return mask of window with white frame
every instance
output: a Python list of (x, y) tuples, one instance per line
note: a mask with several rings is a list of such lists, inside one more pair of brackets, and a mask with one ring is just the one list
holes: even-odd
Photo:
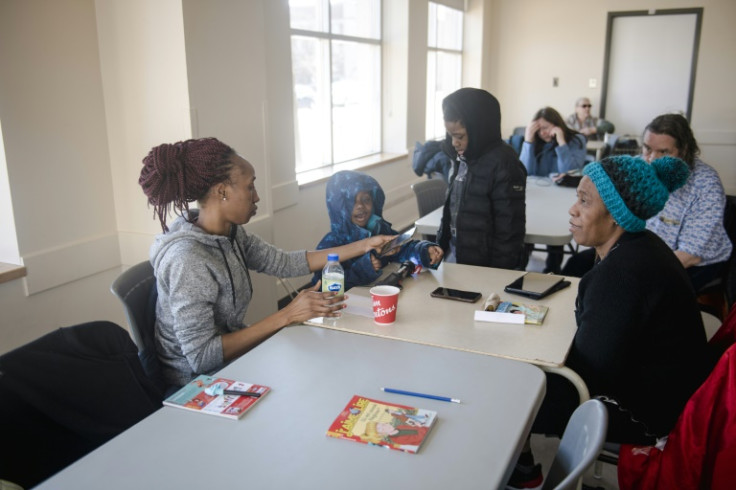
[(463, 28), (463, 11), (433, 2), (429, 2), (428, 23), (427, 87), (426, 124), (426, 139), (440, 139), (445, 137), (445, 130), (442, 109), (442, 100), (448, 95), (461, 87), (462, 81), (462, 50)]
[(325, 175), (331, 174), (336, 164), (379, 153), (381, 149), (381, 0), (289, 0), (296, 145), (296, 178), (308, 172), (323, 170)]

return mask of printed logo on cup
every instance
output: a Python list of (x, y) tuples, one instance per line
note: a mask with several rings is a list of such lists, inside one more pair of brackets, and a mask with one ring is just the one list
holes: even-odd
[(396, 311), (397, 304), (394, 304), (387, 308), (382, 307), (381, 301), (373, 301), (374, 318), (378, 319)]
[(392, 286), (378, 286), (371, 288), (372, 304), (374, 316), (374, 323), (381, 325), (389, 325), (394, 323), (396, 317), (399, 288)]

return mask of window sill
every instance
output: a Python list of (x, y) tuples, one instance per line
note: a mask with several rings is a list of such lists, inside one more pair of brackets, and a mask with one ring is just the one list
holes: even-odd
[(22, 277), (26, 276), (27, 272), (25, 267), (19, 265), (4, 263), (0, 262), (0, 283), (8, 282)]
[(357, 170), (390, 163), (404, 159), (408, 157), (408, 153), (379, 153), (369, 156), (309, 171), (298, 173), (297, 176), (298, 185), (301, 186), (326, 182), (334, 173), (344, 170)]

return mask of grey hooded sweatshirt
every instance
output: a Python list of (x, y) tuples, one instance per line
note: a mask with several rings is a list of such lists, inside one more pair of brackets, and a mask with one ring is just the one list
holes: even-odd
[(180, 216), (173, 223), (167, 233), (158, 235), (150, 250), (150, 258), (157, 281), (158, 297), (156, 308), (156, 347), (165, 380), (169, 385), (182, 386), (199, 374), (210, 374), (222, 368), (225, 364), (220, 336), (246, 327), (243, 320), (253, 292), (248, 269), (280, 277), (294, 277), (310, 273), (305, 251), (284, 252), (237, 225), (230, 237), (209, 234)]

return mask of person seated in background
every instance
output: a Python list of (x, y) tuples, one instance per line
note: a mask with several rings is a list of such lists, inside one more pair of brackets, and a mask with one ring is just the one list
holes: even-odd
[[(324, 268), (329, 253), (337, 253), (344, 259), (360, 256), (389, 242), (393, 238), (385, 235), (374, 236), (340, 247), (318, 251), (284, 252), (241, 227), (256, 214), (259, 197), (255, 187), (254, 167), (227, 145), (214, 138), (203, 138), (155, 146), (144, 159), (139, 182), (163, 229), (151, 246), (150, 259), (154, 270), (158, 295), (156, 309), (155, 341), (164, 379), (169, 386), (182, 386), (200, 374), (211, 374), (257, 345), (285, 326), (300, 323), (310, 318), (339, 316), (344, 298), (333, 293), (319, 292), (319, 285), (299, 293), (286, 307), (249, 326), (242, 321), (253, 295), (249, 269), (279, 277), (299, 276)], [(170, 210), (179, 215), (171, 225), (166, 224)], [(198, 202), (199, 209), (189, 209), (189, 202)]]
[[(548, 176), (553, 173), (564, 173), (574, 170), (582, 169), (586, 162), (586, 141), (585, 136), (567, 126), (558, 112), (549, 106), (538, 111), (526, 129), (521, 151), (520, 159), (530, 175), (541, 176)], [(547, 246), (548, 252), (544, 272), (559, 273), (563, 258), (563, 246)]]
[(715, 278), (719, 277), (731, 254), (732, 245), (724, 227), (725, 192), (717, 171), (699, 159), (700, 150), (687, 119), (679, 114), (664, 114), (655, 118), (646, 126), (643, 137), (642, 156), (648, 162), (665, 155), (681, 158), (688, 164), (691, 174), (684, 186), (671, 194), (663, 210), (647, 221), (647, 228), (661, 237), (673, 251), (687, 271), (696, 292)]
[[(608, 410), (607, 441), (619, 443), (651, 444), (670, 432), (687, 401), (707, 376), (712, 366), (706, 344), (706, 337), (699, 309), (687, 274), (667, 245), (657, 235), (646, 229), (646, 220), (656, 215), (664, 206), (670, 192), (684, 185), (689, 175), (687, 164), (679, 159), (665, 157), (648, 163), (637, 157), (622, 155), (592, 163), (585, 167), (577, 192), (577, 200), (569, 210), (571, 230), (576, 243), (595, 249), (596, 265), (580, 281), (575, 303), (577, 330), (565, 365), (581, 376), (592, 396), (604, 402)], [(577, 390), (565, 378), (549, 373), (547, 377), (547, 392), (532, 428), (533, 433), (561, 435), (570, 416), (580, 402)], [(540, 465), (535, 465), (530, 449), (526, 447), (518, 461), (512, 486), (519, 488), (525, 483), (541, 477)]]
[(437, 239), (445, 254), (445, 260), (454, 263), (521, 270), (525, 268), (527, 260), (524, 244), (525, 226), (526, 171), (515, 152), (501, 137), (501, 117), (500, 106), (496, 98), (485, 90), (472, 88), (462, 88), (444, 98), (442, 105), (447, 136), (442, 148), (454, 162)]
[[(353, 171), (341, 171), (332, 175), (326, 186), (326, 202), (332, 228), (317, 245), (318, 250), (349, 244), (376, 235), (397, 235), (397, 231), (393, 230), (390, 223), (384, 219), (382, 215), (385, 198), (382, 188), (374, 178), (364, 173)], [(408, 261), (426, 268), (437, 268), (443, 256), (443, 251), (436, 243), (420, 240), (412, 240), (402, 245), (398, 252), (381, 257), (369, 252), (352, 258), (340, 256), (340, 261), (345, 273), (345, 290), (358, 286), (370, 284), (380, 277), (382, 268), (390, 262), (403, 262)], [(315, 284), (321, 279), (321, 271), (316, 271), (311, 283)]]
[[(724, 227), (725, 193), (717, 172), (699, 159), (699, 147), (686, 118), (678, 114), (666, 114), (655, 117), (646, 127), (643, 136), (642, 157), (649, 162), (662, 156), (670, 156), (682, 159), (692, 171), (684, 186), (672, 193), (663, 209), (647, 221), (646, 227), (658, 235), (673, 251), (686, 270), (696, 292), (720, 275), (731, 254), (732, 246)], [(587, 250), (570, 259), (563, 270), (563, 274), (581, 277), (593, 266), (594, 253)]]
[(573, 170), (582, 169), (586, 160), (586, 138), (582, 134), (566, 125), (561, 116), (556, 110), (550, 107), (546, 107), (538, 110), (530, 123), (526, 128), (520, 159), (530, 175), (543, 176), (548, 176), (553, 173), (563, 173)]
[(575, 106), (575, 113), (570, 114), (566, 120), (568, 126), (586, 136), (587, 140), (598, 140), (598, 118), (591, 116), (591, 111), (592, 105), (590, 99), (586, 97), (582, 97), (577, 100)]

